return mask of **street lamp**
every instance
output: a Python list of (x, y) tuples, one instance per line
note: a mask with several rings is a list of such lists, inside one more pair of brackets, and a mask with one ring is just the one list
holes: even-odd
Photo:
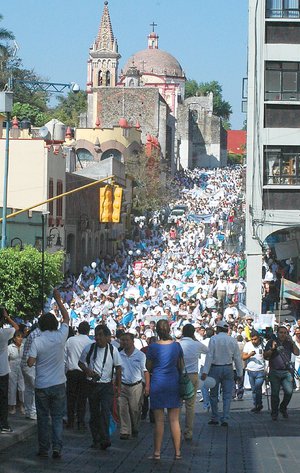
[(78, 93), (80, 89), (79, 85), (73, 82), (67, 84), (50, 82), (30, 81), (23, 80), (10, 77), (6, 86), (6, 90), (0, 93), (0, 111), (6, 113), (6, 133), (5, 156), (4, 166), (3, 189), (2, 223), (2, 235), (1, 248), (5, 248), (7, 245), (7, 196), (8, 180), (9, 158), (9, 137), (10, 119), (13, 106), (13, 87), (14, 83), (21, 84), (33, 92), (40, 91), (55, 93), (61, 93), (68, 89), (69, 89), (74, 93)]
[(51, 212), (43, 210), (41, 214), (42, 220), (42, 259), (41, 278), (41, 311), (43, 314), (44, 304), (44, 283), (45, 263), (45, 224), (47, 217), (47, 215)]
[(10, 91), (0, 92), (0, 110), (6, 113), (6, 131), (5, 152), (4, 169), (3, 192), (3, 211), (2, 229), (2, 233), (1, 248), (5, 248), (7, 243), (7, 223), (6, 219), (7, 209), (7, 191), (8, 179), (9, 157), (9, 138), (10, 120), (13, 104), (13, 93)]

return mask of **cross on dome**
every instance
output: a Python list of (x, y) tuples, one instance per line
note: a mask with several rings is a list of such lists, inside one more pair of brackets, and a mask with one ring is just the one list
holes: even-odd
[(152, 26), (152, 32), (155, 32), (155, 27), (158, 26), (153, 20), (152, 24), (149, 25)]

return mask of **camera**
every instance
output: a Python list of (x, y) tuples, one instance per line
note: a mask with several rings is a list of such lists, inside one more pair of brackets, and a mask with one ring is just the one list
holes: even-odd
[(97, 383), (100, 379), (100, 375), (97, 373), (96, 373), (92, 376), (91, 381), (93, 383)]

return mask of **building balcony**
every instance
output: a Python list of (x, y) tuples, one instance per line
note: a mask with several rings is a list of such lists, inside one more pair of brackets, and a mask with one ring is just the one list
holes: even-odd
[[(287, 6), (288, 7), (282, 6), (282, 1), (276, 1), (272, 0), (266, 3), (271, 6), (271, 7), (266, 9), (266, 18), (279, 19), (300, 19), (300, 12), (299, 3), (298, 1), (294, 2), (290, 2), (291, 7)], [(274, 5), (274, 8), (272, 8), (272, 5)], [(281, 3), (281, 8), (280, 6)]]

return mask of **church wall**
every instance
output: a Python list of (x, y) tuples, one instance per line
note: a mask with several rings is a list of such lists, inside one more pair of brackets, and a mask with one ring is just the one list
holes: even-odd
[(136, 87), (137, 88), (107, 88), (99, 89), (96, 95), (97, 101), (94, 105), (94, 116), (98, 117), (103, 128), (111, 128), (118, 125), (120, 118), (125, 118), (130, 126), (135, 126), (137, 120), (141, 127), (142, 137), (141, 135), (142, 142), (146, 143), (146, 138), (148, 134), (158, 137), (160, 142), (163, 155), (165, 155), (166, 149), (166, 124), (168, 113), (168, 107), (162, 99), (157, 89)]
[(184, 101), (184, 103), (178, 107), (178, 136), (180, 140), (179, 155), (180, 165), (184, 168), (199, 166), (212, 168), (226, 165), (227, 160), (226, 147), (226, 134), (223, 129), (220, 118), (212, 114), (211, 110), (213, 97), (210, 95), (206, 97), (192, 97)]

